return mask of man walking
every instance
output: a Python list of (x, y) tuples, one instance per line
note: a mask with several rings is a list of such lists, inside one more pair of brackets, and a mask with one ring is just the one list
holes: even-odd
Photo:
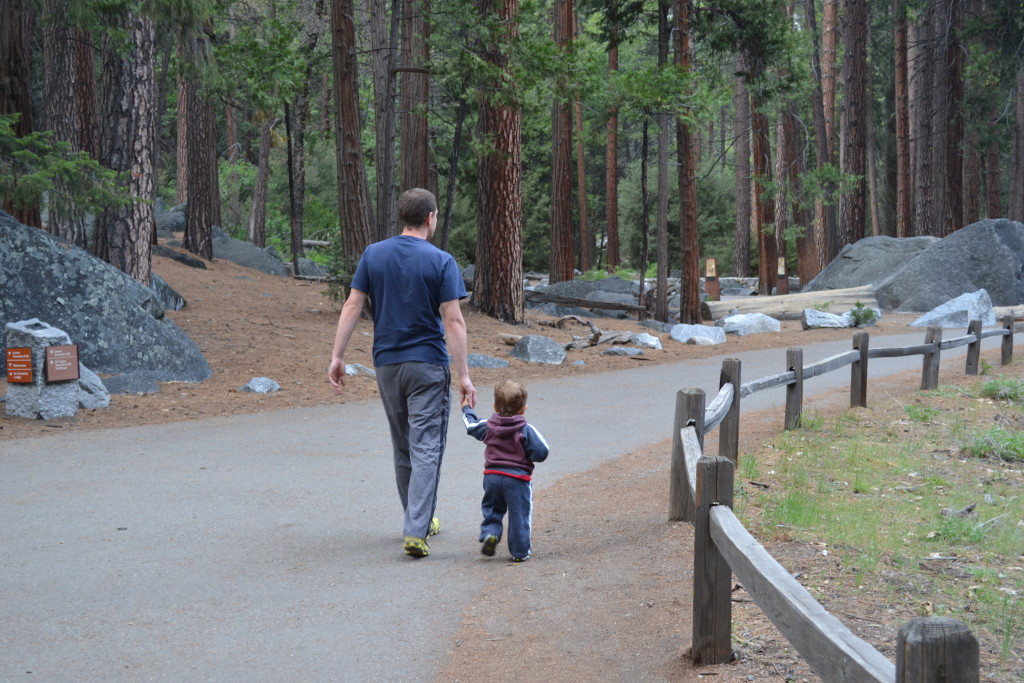
[(362, 255), (353, 278), (350, 292), (339, 317), (328, 378), (340, 395), (345, 381), (345, 350), (367, 300), (370, 305), (374, 327), (373, 355), (379, 390), (390, 427), (397, 485), (404, 512), (404, 552), (416, 558), (430, 555), (426, 538), (440, 532), (440, 521), (434, 517), (441, 464), (445, 448), (450, 406), (450, 362), (454, 363), (459, 379), (461, 400), (475, 406), (476, 390), (468, 374), (466, 325), (458, 301), (468, 296), (454, 257), (429, 243), (436, 229), (438, 215), (435, 195), (418, 187), (404, 192), (398, 199), (398, 213), (403, 229), (401, 234), (369, 246)]

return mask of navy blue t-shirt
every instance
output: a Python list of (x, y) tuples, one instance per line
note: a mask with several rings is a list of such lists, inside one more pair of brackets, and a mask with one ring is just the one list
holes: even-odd
[(369, 298), (374, 324), (373, 358), (375, 366), (381, 366), (416, 361), (445, 366), (450, 362), (444, 339), (444, 328), (439, 308), (442, 303), (467, 297), (467, 293), (456, 262), (450, 254), (439, 249), (426, 240), (408, 235), (399, 235), (371, 245), (365, 250), (354, 275), (351, 287), (365, 293)]

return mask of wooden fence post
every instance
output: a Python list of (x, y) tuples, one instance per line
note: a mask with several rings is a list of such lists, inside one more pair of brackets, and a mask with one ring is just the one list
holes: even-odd
[(674, 425), (669, 495), (669, 520), (693, 522), (695, 517), (694, 506), (690, 491), (690, 485), (680, 433), (685, 426), (694, 424), (702, 449), (703, 449), (704, 429), (705, 394), (702, 389), (688, 388), (677, 392), (675, 419)]
[(947, 617), (917, 617), (905, 624), (898, 630), (896, 673), (896, 683), (929, 683), (935, 681), (947, 681), (961, 683), (977, 683), (980, 673), (978, 642), (963, 623)]
[(969, 322), (968, 331), (968, 335), (974, 335), (974, 341), (969, 342), (967, 351), (965, 373), (967, 375), (977, 375), (979, 371), (980, 361), (982, 323), (980, 319), (976, 319)]
[(697, 463), (697, 504), (694, 537), (694, 587), (691, 658), (694, 665), (722, 664), (732, 660), (731, 635), (731, 601), (732, 573), (727, 561), (715, 546), (710, 533), (710, 512), (714, 505), (732, 506), (734, 463), (727, 458), (703, 456)]
[(730, 459), (734, 464), (738, 464), (740, 412), (741, 360), (733, 358), (723, 360), (720, 378), (720, 389), (726, 384), (731, 383), (734, 388), (732, 402), (729, 410), (719, 426), (719, 456)]
[(866, 407), (867, 397), (869, 350), (869, 333), (865, 331), (856, 332), (853, 338), (853, 349), (860, 352), (859, 359), (851, 363), (851, 384), (850, 407)]
[(785, 417), (785, 430), (796, 429), (800, 424), (802, 409), (803, 383), (803, 353), (801, 348), (789, 348), (787, 352), (787, 371), (794, 371), (796, 376), (794, 382), (787, 385)]
[(1014, 342), (1013, 338), (1014, 334), (1014, 325), (1015, 319), (1013, 315), (1006, 315), (1003, 319), (1003, 329), (1008, 332), (1002, 337), (1001, 354), (1001, 364), (1005, 366), (1012, 363)]
[(925, 344), (934, 344), (934, 350), (923, 354), (923, 361), (922, 378), (920, 390), (931, 390), (938, 387), (940, 363), (940, 348), (942, 336), (942, 327), (928, 327), (926, 333)]

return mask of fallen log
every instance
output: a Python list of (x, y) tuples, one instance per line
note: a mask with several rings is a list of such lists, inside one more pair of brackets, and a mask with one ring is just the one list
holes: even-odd
[(702, 319), (707, 320), (717, 320), (735, 313), (762, 313), (778, 320), (799, 320), (804, 309), (816, 308), (840, 315), (854, 308), (857, 303), (869, 308), (879, 309), (874, 287), (870, 285), (860, 287), (773, 296), (753, 296), (717, 301), (707, 301), (701, 304)]
[(638, 305), (591, 300), (530, 290), (526, 290), (526, 301), (533, 303), (552, 303), (589, 309), (616, 310), (635, 312), (646, 311), (644, 307)]
[(993, 311), (995, 315), (997, 322), (1002, 320), (1007, 315), (1013, 316), (1014, 319), (1020, 319), (1024, 318), (1024, 305), (1018, 305), (1016, 306), (1011, 306), (993, 307)]

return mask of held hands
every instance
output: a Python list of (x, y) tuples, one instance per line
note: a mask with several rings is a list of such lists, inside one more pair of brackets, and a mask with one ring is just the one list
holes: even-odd
[(475, 408), (477, 392), (471, 380), (467, 377), (461, 377), (460, 381), (461, 405)]

